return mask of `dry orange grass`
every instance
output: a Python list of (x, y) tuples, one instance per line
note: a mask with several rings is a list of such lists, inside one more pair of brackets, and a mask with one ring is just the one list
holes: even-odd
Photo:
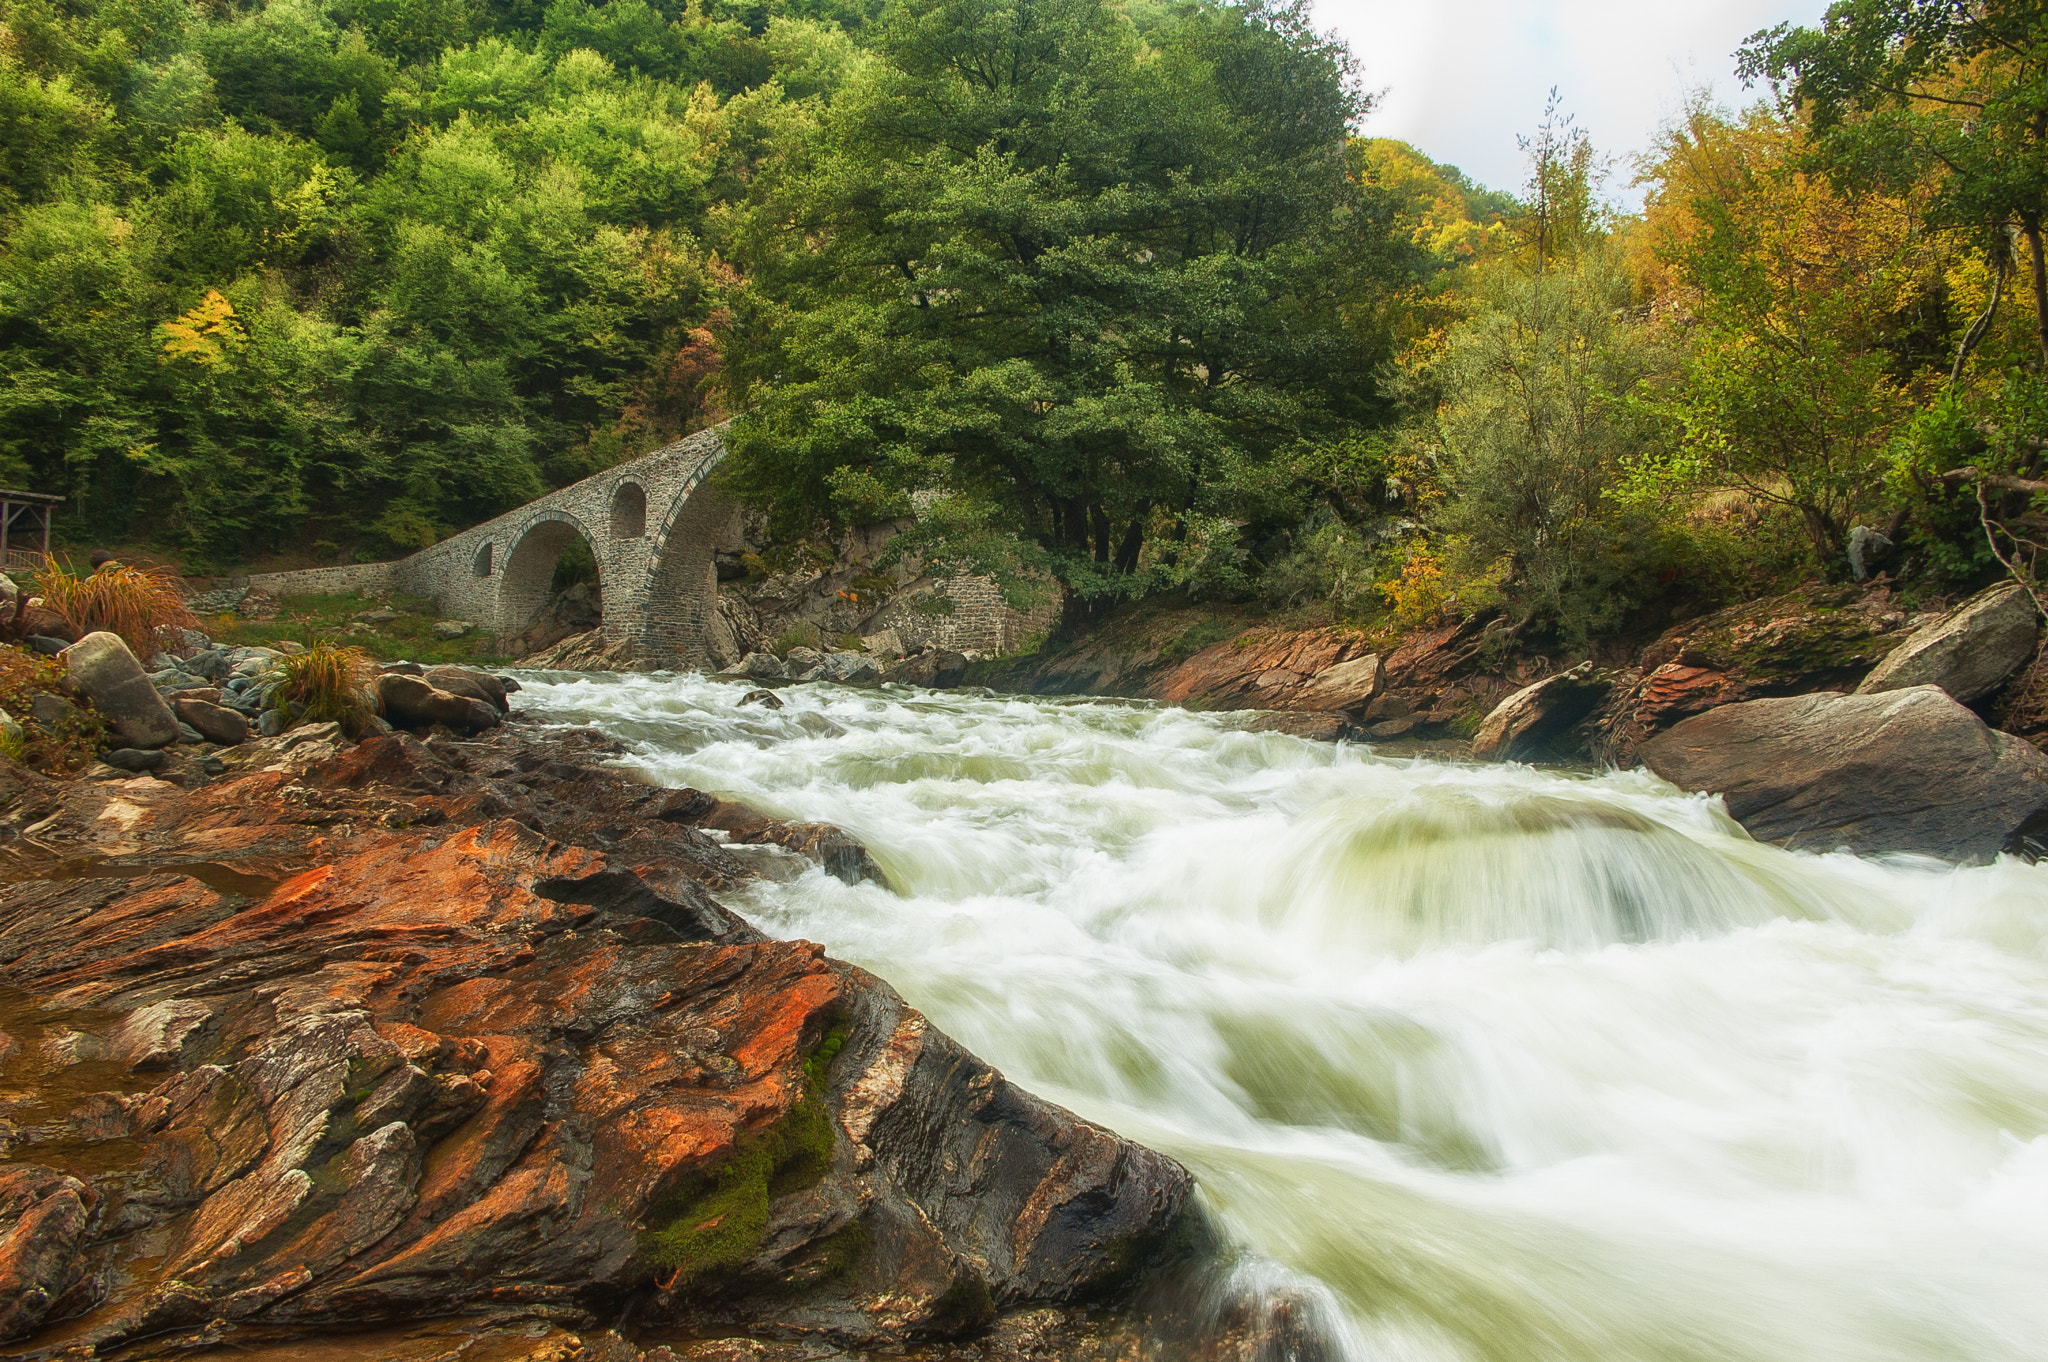
[(361, 738), (376, 707), (369, 688), (377, 673), (376, 664), (362, 648), (320, 642), (276, 662), (271, 671), (282, 680), (270, 699), (272, 707), (284, 713), (288, 723), (338, 722), (351, 739)]
[(80, 577), (53, 560), (33, 579), (44, 604), (82, 634), (103, 630), (117, 634), (144, 661), (163, 648), (178, 643), (178, 630), (198, 627), (198, 621), (185, 606), (176, 575), (167, 567), (137, 568), (112, 564)]

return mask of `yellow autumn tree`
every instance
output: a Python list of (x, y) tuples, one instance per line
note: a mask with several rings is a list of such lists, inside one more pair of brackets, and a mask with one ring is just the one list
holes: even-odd
[(209, 368), (222, 364), (231, 352), (246, 341), (247, 334), (230, 302), (217, 290), (209, 288), (200, 302), (173, 320), (160, 325), (161, 362), (168, 363), (183, 359)]
[(1758, 507), (1778, 507), (1793, 515), (1820, 562), (1839, 562), (1852, 522), (1880, 514), (1886, 468), (1884, 448), (1935, 381), (1946, 343), (1940, 323), (1944, 277), (1956, 247), (1918, 229), (1922, 205), (1910, 194), (1848, 193), (1800, 169), (1806, 131), (1799, 121), (1760, 107), (1736, 116), (1699, 102), (1664, 137), (1649, 171), (1644, 219), (1625, 251), (1652, 300), (1652, 314), (1687, 357), (1669, 409), (1683, 436), (1657, 472), (1668, 485), (1737, 492)]

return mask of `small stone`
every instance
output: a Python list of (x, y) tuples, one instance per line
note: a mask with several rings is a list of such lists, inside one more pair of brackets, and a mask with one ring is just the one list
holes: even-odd
[(321, 742), (340, 743), (344, 740), (339, 724), (332, 721), (301, 724), (284, 733), (280, 750), (289, 751), (308, 743)]
[(437, 638), (451, 640), (463, 637), (470, 632), (473, 626), (469, 621), (451, 620), (438, 620), (432, 627), (432, 631)]
[(46, 692), (36, 695), (30, 705), (29, 718), (40, 728), (46, 732), (53, 732), (82, 718), (76, 706), (60, 696)]
[(379, 668), (380, 673), (384, 675), (399, 675), (420, 676), (424, 674), (425, 668), (420, 663), (409, 661), (397, 661), (382, 664)]
[(179, 741), (196, 746), (201, 745), (208, 741), (203, 733), (188, 724), (182, 722), (178, 723)]
[(164, 763), (165, 755), (162, 750), (143, 750), (131, 748), (119, 748), (102, 754), (101, 761), (118, 769), (137, 773), (156, 770)]
[(209, 754), (200, 760), (200, 768), (206, 775), (217, 776), (227, 773), (227, 764), (217, 756)]
[(745, 694), (740, 701), (740, 705), (758, 704), (767, 709), (778, 710), (782, 708), (784, 702), (770, 689), (755, 689)]
[(274, 737), (284, 731), (285, 717), (281, 712), (274, 710), (264, 710), (258, 720), (257, 727), (259, 734), (264, 737)]
[(519, 692), (522, 688), (517, 680), (509, 676), (500, 675), (496, 678), (507, 695)]
[(58, 656), (69, 645), (63, 640), (45, 635), (28, 635), (25, 641), (32, 651), (45, 656)]
[(373, 625), (393, 622), (403, 617), (401, 613), (386, 606), (358, 613), (352, 618)]

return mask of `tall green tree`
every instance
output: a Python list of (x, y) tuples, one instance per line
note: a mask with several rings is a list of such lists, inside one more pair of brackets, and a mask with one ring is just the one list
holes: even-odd
[(735, 376), (748, 411), (737, 426), (730, 485), (792, 518), (920, 516), (920, 545), (931, 559), (1013, 578), (1019, 568), (1050, 565), (1083, 597), (1130, 594), (1192, 570), (1191, 541), (1216, 546), (1265, 465), (1302, 440), (1354, 427), (1382, 410), (1371, 368), (1386, 353), (1370, 305), (1408, 263), (1385, 201), (1346, 174), (1345, 132), (1363, 108), (1343, 49), (1314, 35), (1299, 8), (1207, 5), (1185, 9), (1139, 38), (1122, 8), (1099, 0), (905, 0), (873, 30), (875, 59), (834, 101), (806, 158), (759, 195), (752, 270), (758, 352)]

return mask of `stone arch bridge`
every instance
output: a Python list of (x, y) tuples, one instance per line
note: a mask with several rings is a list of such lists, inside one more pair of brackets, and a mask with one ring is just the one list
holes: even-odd
[(726, 451), (719, 429), (703, 431), (571, 485), (400, 560), (251, 576), (250, 585), (275, 593), (391, 592), (434, 599), (440, 612), (505, 638), (522, 632), (547, 602), (555, 566), (564, 551), (580, 537), (599, 564), (602, 625), (607, 644), (631, 642), (638, 658), (659, 667), (697, 667), (707, 661), (706, 642), (717, 606), (716, 553), (737, 545), (738, 506), (704, 484)]

